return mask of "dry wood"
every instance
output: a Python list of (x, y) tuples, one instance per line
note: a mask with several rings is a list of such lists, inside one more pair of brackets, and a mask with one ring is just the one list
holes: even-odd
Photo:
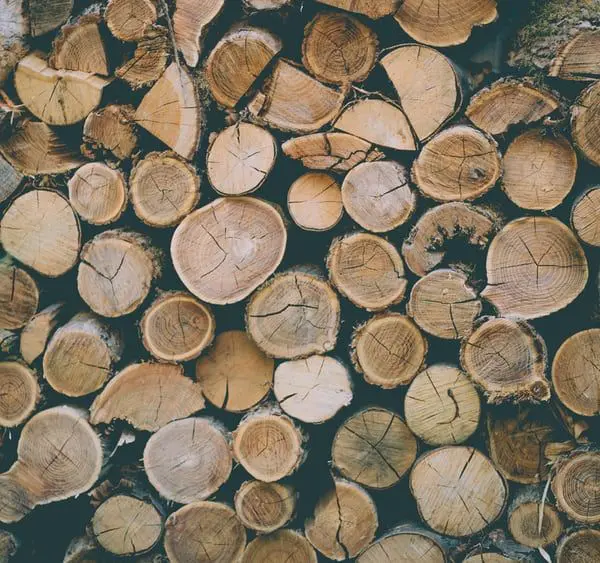
[(372, 19), (377, 19), (394, 14), (401, 4), (401, 0), (316, 0), (320, 3), (364, 15)]
[(0, 204), (9, 199), (19, 188), (23, 179), (23, 175), (19, 172), (0, 155)]
[(19, 350), (19, 334), (9, 330), (1, 328), (0, 331), (0, 355), (9, 357), (17, 355)]
[(138, 145), (138, 138), (133, 126), (133, 117), (134, 109), (130, 106), (112, 104), (90, 113), (85, 120), (83, 132), (86, 153), (105, 151), (112, 153), (117, 159), (122, 160), (130, 157)]
[(4, 84), (15, 68), (19, 60), (27, 54), (29, 48), (25, 43), (29, 28), (27, 15), (24, 4), (22, 0), (0, 0), (0, 11), (3, 17), (0, 21), (0, 87)]
[(86, 533), (85, 535), (73, 538), (67, 547), (63, 561), (63, 563), (105, 563), (106, 554), (96, 541), (96, 540)]
[(29, 0), (27, 7), (27, 16), (29, 24), (30, 32), (33, 37), (39, 37), (57, 28), (67, 20), (73, 7), (73, 0)]
[(39, 302), (39, 290), (36, 282), (27, 271), (14, 264), (9, 260), (5, 259), (0, 262), (0, 328), (14, 330), (25, 326), (37, 311)]
[(237, 515), (245, 527), (254, 530), (259, 534), (270, 533), (286, 525), (294, 514), (296, 506), (296, 493), (294, 488), (290, 485), (278, 483), (268, 483), (255, 480), (244, 482), (235, 494), (235, 507)]
[(548, 71), (549, 76), (556, 77), (566, 80), (588, 81), (600, 79), (600, 60), (597, 53), (600, 49), (600, 30), (584, 30), (578, 32), (572, 39), (563, 45), (557, 53)]
[(600, 214), (598, 211), (600, 208), (600, 188), (593, 188), (584, 192), (574, 203), (571, 214), (571, 223), (574, 230), (580, 239), (587, 244), (596, 247), (600, 246)]
[(245, 5), (252, 10), (262, 11), (263, 10), (277, 10), (291, 4), (294, 0), (243, 0)]
[(281, 561), (288, 563), (318, 563), (317, 555), (314, 549), (304, 536), (297, 532), (287, 529), (277, 531), (271, 534), (258, 537), (249, 543), (239, 563), (261, 563)]
[(472, 555), (464, 559), (463, 563), (516, 563), (517, 560), (510, 558), (506, 557), (500, 553), (492, 552), (480, 552), (475, 555)]
[(290, 215), (295, 223), (304, 230), (315, 231), (324, 231), (332, 229), (342, 218), (344, 210), (340, 187), (335, 178), (325, 172), (309, 172), (296, 179), (288, 191), (287, 202)]
[(156, 22), (158, 15), (155, 3), (151, 0), (109, 0), (105, 13), (105, 18), (107, 26), (113, 35), (117, 38), (123, 41), (133, 41), (141, 39), (148, 28)]
[(14, 534), (7, 530), (0, 529), (0, 561), (3, 563), (9, 563), (13, 557), (17, 554), (19, 547), (19, 542)]
[(1, 361), (0, 366), (0, 400), (0, 427), (8, 428), (15, 427), (23, 423), (32, 415), (41, 396), (38, 382), (35, 372), (18, 361)]
[(600, 112), (598, 103), (600, 99), (600, 81), (597, 81), (583, 91), (571, 107), (571, 132), (574, 143), (585, 158), (595, 166), (600, 166)]
[(584, 528), (570, 533), (562, 538), (556, 550), (556, 559), (557, 563), (593, 563), (600, 558), (600, 531), (592, 528)]
[(49, 306), (44, 309), (32, 317), (23, 328), (20, 337), (20, 353), (22, 358), (29, 364), (31, 364), (44, 353), (47, 344), (51, 336), (55, 329), (61, 321), (65, 311), (65, 304), (61, 302)]

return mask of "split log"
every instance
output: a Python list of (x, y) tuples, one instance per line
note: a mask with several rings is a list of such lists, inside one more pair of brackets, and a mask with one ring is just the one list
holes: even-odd
[(380, 62), (397, 92), (402, 109), (406, 115), (417, 138), (421, 141), (428, 139), (456, 114), (462, 102), (462, 94), (459, 77), (451, 61), (435, 49), (415, 44), (407, 44), (399, 47), (385, 55)]
[(95, 162), (82, 165), (68, 182), (69, 198), (72, 207), (83, 220), (94, 225), (104, 225), (117, 221), (127, 206), (128, 195), (125, 180), (121, 172), (112, 168), (101, 162)]
[(406, 307), (407, 313), (425, 332), (442, 339), (462, 339), (469, 335), (473, 330), (476, 319), (482, 311), (482, 304), (475, 290), (468, 283), (468, 278), (464, 273), (448, 269), (439, 269), (431, 272), (416, 282), (411, 291), (410, 297)]
[(1, 204), (10, 198), (19, 188), (24, 176), (3, 158), (0, 155), (0, 204)]
[(77, 263), (81, 242), (81, 234), (78, 219), (67, 199), (59, 192), (47, 189), (34, 189), (23, 194), (11, 202), (0, 222), (0, 239), (5, 251), (27, 266), (48, 277), (58, 277), (70, 270)]
[(148, 362), (129, 365), (117, 374), (96, 398), (90, 409), (90, 420), (92, 424), (110, 424), (114, 419), (124, 420), (139, 430), (155, 432), (174, 420), (182, 419), (204, 408), (204, 402), (200, 386), (185, 376), (182, 365)]
[(484, 392), (489, 403), (500, 403), (504, 401), (547, 401), (550, 397), (550, 386), (545, 376), (547, 365), (547, 351), (545, 343), (541, 336), (526, 322), (492, 318), (482, 320), (471, 334), (461, 342), (460, 360), (463, 368), (469, 376)]
[(337, 431), (332, 444), (332, 464), (344, 477), (372, 489), (386, 489), (397, 484), (414, 463), (417, 451), (417, 442), (411, 431), (398, 415), (391, 411), (378, 407), (372, 407), (359, 411), (343, 422)]
[(564, 80), (586, 81), (597, 80), (600, 78), (600, 60), (597, 53), (600, 49), (600, 30), (584, 30), (578, 32), (571, 40), (562, 45), (551, 64), (547, 74), (552, 77), (557, 77)]
[(559, 108), (559, 100), (553, 93), (535, 86), (528, 79), (520, 80), (509, 78), (496, 81), (488, 88), (483, 89), (473, 96), (466, 110), (466, 115), (476, 126), (493, 135), (505, 133), (512, 125), (533, 123), (542, 119)]
[(550, 217), (524, 217), (513, 221), (506, 225), (493, 240), (488, 251), (486, 262), (488, 285), (480, 294), (492, 303), (502, 316), (510, 318), (533, 319), (549, 315), (567, 306), (582, 292), (588, 279), (588, 267), (586, 257), (579, 243), (571, 230), (558, 220)]
[(231, 412), (242, 412), (250, 409), (262, 401), (270, 391), (273, 381), (274, 361), (262, 352), (244, 331), (228, 331), (218, 335), (213, 346), (205, 355), (198, 359), (196, 366), (195, 376), (201, 387), (204, 395), (208, 401), (218, 407)]
[(424, 454), (417, 460), (410, 474), (410, 489), (416, 501), (420, 517), (436, 532), (455, 537), (461, 537), (479, 532), (499, 517), (505, 508), (508, 494), (508, 487), (504, 479), (487, 457), (479, 451), (471, 447), (461, 446), (445, 446)]
[(44, 309), (32, 317), (23, 328), (20, 337), (20, 352), (21, 356), (28, 364), (32, 364), (36, 360), (44, 353), (48, 342), (55, 329), (61, 321), (65, 311), (65, 304), (61, 302), (49, 306)]
[(355, 82), (360, 82), (366, 79), (375, 65), (378, 53), (378, 41), (376, 33), (357, 18), (342, 12), (319, 12), (306, 26), (304, 30), (304, 39), (302, 45), (302, 60), (304, 65), (311, 74), (323, 82), (343, 85)]
[(305, 452), (303, 447), (304, 437), (300, 430), (291, 419), (273, 409), (265, 407), (248, 414), (240, 422), (233, 434), (232, 449), (234, 457), (251, 476), (261, 481), (268, 482), (278, 481), (294, 473), (303, 462), (305, 458)]
[[(230, 448), (225, 431), (215, 422), (206, 418), (188, 418), (168, 424), (151, 436), (145, 448), (143, 458), (145, 472), (152, 486), (165, 498), (174, 502), (186, 504), (205, 499), (213, 495), (229, 478), (232, 467), (232, 460)], [(168, 520), (165, 528), (169, 529), (170, 525)], [(184, 546), (192, 542), (184, 542)]]
[(366, 323), (356, 328), (352, 338), (351, 349), (351, 356), (355, 369), (362, 374), (367, 382), (385, 389), (390, 389), (409, 384), (421, 369), (424, 362), (428, 347), (427, 341), (417, 326), (410, 318), (395, 312), (389, 312), (374, 316)]
[(525, 132), (512, 141), (505, 153), (503, 162), (504, 168), (502, 187), (509, 199), (523, 209), (548, 211), (560, 205), (569, 193), (574, 184), (577, 170), (577, 156), (568, 140), (563, 135), (547, 133), (541, 129), (533, 129)]
[(571, 133), (574, 143), (586, 160), (596, 166), (600, 166), (600, 143), (598, 133), (600, 129), (600, 110), (598, 109), (600, 98), (600, 81), (597, 81), (583, 91), (571, 107)]
[(317, 555), (314, 549), (304, 536), (297, 532), (288, 529), (280, 530), (268, 535), (259, 536), (249, 543), (239, 563), (260, 563), (274, 561), (284, 561), (287, 563), (318, 563)]
[(176, 229), (171, 242), (171, 256), (176, 272), (189, 291), (205, 302), (221, 305), (238, 302), (247, 297), (274, 272), (281, 262), (286, 248), (287, 234), (283, 219), (278, 210), (268, 202), (253, 197), (232, 197), (217, 199), (187, 216)]
[(145, 300), (155, 279), (161, 274), (161, 253), (157, 248), (152, 246), (148, 238), (138, 233), (121, 230), (108, 230), (97, 235), (85, 244), (81, 252), (81, 261), (78, 268), (77, 287), (82, 298), (94, 312), (107, 317), (120, 317), (135, 311)]
[(282, 50), (282, 44), (279, 38), (268, 30), (256, 27), (246, 26), (227, 33), (217, 44), (208, 56), (205, 67), (205, 76), (210, 92), (219, 105), (228, 108), (234, 108), (253, 86), (255, 82), (272, 60)]
[(212, 187), (221, 195), (242, 195), (250, 193), (261, 187), (274, 167), (277, 156), (277, 143), (269, 131), (251, 123), (237, 122), (236, 124), (223, 130), (214, 138), (207, 152), (207, 177)]
[(277, 10), (281, 8), (285, 7), (291, 4), (294, 0), (243, 0), (244, 4), (249, 8), (253, 10), (260, 11)]
[(19, 542), (13, 533), (6, 530), (0, 529), (0, 561), (3, 563), (9, 563), (13, 557), (17, 554), (19, 547)]
[(406, 422), (411, 431), (428, 444), (434, 446), (459, 444), (467, 440), (476, 430), (479, 424), (481, 409), (479, 397), (475, 388), (464, 372), (453, 366), (444, 364), (434, 364), (416, 376), (408, 389), (404, 403)]
[(296, 492), (292, 486), (280, 483), (267, 483), (254, 480), (244, 482), (235, 493), (235, 508), (238, 516), (244, 526), (253, 530), (260, 534), (270, 533), (284, 526), (291, 520), (296, 508)]
[(215, 320), (210, 308), (185, 292), (169, 291), (161, 294), (145, 311), (140, 322), (140, 331), (144, 347), (157, 359), (172, 362), (188, 361), (197, 358), (205, 348), (209, 346), (214, 338), (215, 328)]
[(138, 138), (133, 127), (133, 117), (134, 109), (130, 106), (116, 105), (112, 104), (90, 113), (85, 120), (83, 131), (85, 146), (85, 153), (93, 153), (97, 151), (106, 151), (112, 153), (117, 159), (122, 160), (130, 157), (138, 144)]
[(345, 90), (338, 90), (327, 86), (316, 80), (289, 61), (283, 60), (278, 60), (270, 76), (260, 91), (248, 104), (249, 111), (256, 118), (272, 127), (285, 131), (289, 131), (301, 134), (314, 132), (334, 120), (341, 110), (346, 94)]
[(34, 37), (39, 37), (61, 26), (68, 18), (73, 7), (73, 0), (29, 0), (27, 7), (27, 12), (30, 34)]
[(160, 228), (173, 226), (177, 224), (195, 208), (200, 198), (200, 181), (195, 167), (188, 163), (176, 154), (168, 151), (163, 153), (151, 152), (138, 162), (132, 170), (129, 180), (130, 197), (134, 211), (140, 220), (150, 226)]
[(328, 231), (338, 224), (343, 215), (344, 211), (340, 187), (336, 180), (331, 175), (321, 172), (309, 172), (296, 179), (288, 191), (287, 202), (289, 212), (295, 224), (304, 230), (315, 231)]
[(469, 38), (474, 27), (487, 25), (495, 21), (498, 16), (496, 0), (469, 0), (465, 3), (458, 0), (453, 0), (441, 10), (436, 0), (406, 0), (400, 3), (399, 8), (394, 17), (403, 30), (416, 41), (428, 45), (444, 47), (459, 45), (466, 42)]
[(39, 299), (39, 290), (37, 284), (27, 271), (14, 264), (9, 260), (5, 259), (0, 262), (0, 328), (14, 330), (24, 327), (31, 319), (38, 309)]
[(560, 541), (556, 551), (556, 559), (557, 563), (593, 563), (600, 558), (600, 531), (592, 528), (583, 528), (564, 536)]
[(113, 35), (118, 39), (125, 41), (133, 41), (141, 39), (148, 28), (156, 22), (158, 15), (155, 3), (151, 0), (109, 0), (105, 13), (105, 18), (107, 26)]
[(17, 361), (1, 361), (0, 366), (0, 388), (2, 392), (0, 396), (0, 427), (9, 428), (18, 426), (25, 422), (33, 413), (41, 397), (39, 384), (35, 373), (29, 368)]
[(571, 224), (578, 237), (585, 243), (595, 247), (600, 247), (600, 214), (597, 209), (600, 209), (600, 188), (593, 188), (584, 192), (574, 203), (571, 213)]
[(342, 198), (345, 209), (352, 219), (365, 229), (374, 232), (385, 232), (390, 231), (404, 224), (410, 218), (416, 207), (416, 196), (409, 186), (409, 176), (405, 167), (396, 161), (364, 162), (355, 167), (346, 175), (342, 187)]
[(303, 422), (319, 424), (331, 419), (344, 407), (350, 404), (353, 398), (351, 377), (347, 368), (340, 362), (333, 358), (325, 356), (311, 356), (303, 360), (288, 361), (280, 363), (275, 371), (274, 378), (274, 394), (284, 412), (289, 415)]
[(246, 328), (251, 337), (266, 354), (274, 358), (295, 359), (328, 352), (335, 348), (340, 324), (340, 305), (338, 297), (327, 282), (312, 274), (292, 271), (277, 275), (257, 290), (251, 297), (248, 303), (246, 313)]

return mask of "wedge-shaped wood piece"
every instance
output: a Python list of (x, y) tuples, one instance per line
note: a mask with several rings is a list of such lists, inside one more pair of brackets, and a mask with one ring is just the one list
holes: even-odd
[(549, 76), (556, 77), (566, 80), (589, 81), (598, 80), (600, 76), (600, 30), (585, 30), (580, 32), (560, 48), (548, 71)]
[(156, 4), (153, 0), (110, 0), (105, 11), (105, 18), (107, 26), (113, 35), (117, 38), (123, 41), (134, 41), (142, 38), (149, 27), (156, 22), (158, 15)]
[(331, 6), (352, 12), (362, 14), (372, 19), (377, 19), (394, 14), (402, 3), (401, 0), (318, 0), (321, 4), (325, 4)]
[(27, 14), (30, 28), (30, 32), (33, 37), (39, 37), (57, 28), (67, 20), (71, 13), (73, 6), (73, 0), (29, 0), (27, 8)]
[(9, 259), (3, 259), (0, 263), (0, 328), (11, 330), (22, 328), (29, 322), (38, 309), (40, 294), (37, 283), (28, 272), (15, 264)]
[(133, 118), (134, 110), (132, 106), (113, 105), (111, 104), (89, 114), (85, 121), (83, 131), (85, 146), (82, 150), (85, 155), (92, 156), (97, 152), (107, 151), (111, 153), (118, 159), (124, 159), (130, 157), (137, 145), (138, 138), (134, 128)]
[(0, 427), (5, 428), (15, 427), (23, 423), (32, 415), (41, 396), (39, 384), (35, 372), (25, 365), (18, 361), (1, 361), (0, 366), (0, 387), (2, 391), (0, 398)]
[(54, 331), (64, 316), (65, 308), (65, 303), (60, 302), (49, 306), (32, 317), (22, 330), (20, 337), (20, 353), (22, 358), (29, 364), (31, 364), (44, 353), (47, 344)]
[(600, 136), (598, 133), (600, 130), (600, 81), (597, 81), (583, 91), (571, 108), (571, 133), (573, 141), (575, 145), (586, 159), (595, 166), (600, 166)]

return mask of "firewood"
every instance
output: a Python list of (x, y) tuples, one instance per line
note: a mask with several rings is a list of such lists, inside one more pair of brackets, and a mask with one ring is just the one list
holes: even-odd
[(67, 547), (62, 563), (107, 563), (107, 554), (100, 546), (95, 539), (87, 534), (73, 538)]
[(25, 326), (37, 311), (39, 302), (39, 290), (36, 282), (27, 271), (14, 264), (9, 259), (3, 259), (0, 263), (0, 328), (14, 330)]
[(117, 38), (123, 41), (134, 41), (142, 38), (145, 32), (150, 26), (156, 22), (158, 15), (155, 3), (151, 0), (109, 0), (105, 13), (105, 18), (107, 26), (113, 35)]
[(364, 162), (355, 167), (346, 175), (342, 187), (342, 198), (345, 209), (352, 219), (365, 229), (374, 232), (388, 232), (404, 224), (410, 218), (416, 207), (416, 196), (409, 186), (409, 174), (403, 165), (395, 161)]
[(38, 381), (35, 373), (29, 368), (17, 361), (1, 361), (0, 366), (0, 387), (2, 391), (0, 398), (0, 427), (9, 428), (18, 426), (24, 422), (32, 415), (41, 396)]
[(424, 362), (428, 347), (427, 341), (417, 326), (410, 318), (395, 312), (387, 312), (374, 316), (365, 324), (357, 327), (353, 335), (351, 346), (351, 356), (355, 369), (362, 374), (367, 382), (385, 389), (390, 389), (409, 384), (421, 369)]
[(3, 563), (9, 563), (14, 556), (16, 555), (19, 548), (19, 542), (16, 537), (13, 533), (7, 530), (0, 529), (0, 561)]
[(82, 165), (68, 182), (70, 204), (82, 220), (94, 225), (104, 225), (117, 221), (127, 206), (128, 195), (125, 180), (121, 172), (112, 168), (101, 162), (95, 162)]
[(122, 160), (130, 157), (137, 146), (138, 138), (133, 127), (133, 108), (129, 106), (116, 105), (112, 104), (90, 113), (85, 120), (83, 132), (84, 140), (88, 153), (102, 150), (112, 153), (117, 159)]
[(455, 537), (460, 537), (479, 532), (499, 517), (505, 508), (508, 494), (507, 484), (489, 459), (479, 451), (471, 447), (459, 446), (445, 446), (424, 454), (417, 460), (410, 474), (410, 489), (415, 498), (420, 516), (435, 532)]
[(401, 106), (419, 140), (424, 141), (438, 131), (440, 127), (455, 115), (462, 101), (462, 93), (458, 74), (450, 60), (436, 50), (422, 45), (408, 44), (402, 45), (385, 55), (381, 60), (381, 64), (397, 92)]
[(245, 527), (254, 530), (260, 534), (270, 533), (286, 525), (293, 516), (296, 506), (296, 492), (292, 486), (280, 483), (269, 483), (253, 480), (244, 482), (235, 493), (235, 507), (237, 515)]
[(598, 111), (598, 102), (600, 99), (600, 81), (597, 81), (582, 92), (571, 108), (571, 132), (574, 144), (579, 150), (585, 158), (595, 166), (600, 166), (600, 144), (597, 133), (600, 126), (600, 111)]
[(280, 264), (286, 248), (287, 234), (283, 219), (278, 210), (268, 202), (253, 197), (232, 197), (218, 199), (188, 215), (177, 228), (171, 241), (171, 256), (176, 272), (189, 291), (205, 302), (221, 305), (238, 302), (245, 298), (269, 277)]
[(277, 61), (270, 76), (260, 92), (248, 103), (248, 109), (254, 117), (272, 127), (282, 130), (301, 134), (314, 132), (334, 120), (341, 110), (346, 91), (328, 87), (312, 77), (290, 62), (282, 59)]
[(23, 328), (20, 338), (20, 353), (22, 358), (29, 364), (31, 364), (44, 353), (48, 342), (55, 329), (61, 321), (65, 311), (65, 303), (60, 302), (49, 306), (44, 309), (32, 317)]
[(35, 189), (25, 193), (11, 202), (0, 223), (0, 238), (5, 251), (27, 266), (48, 277), (57, 277), (63, 275), (76, 264), (81, 243), (81, 234), (78, 219), (67, 199), (59, 192), (47, 189)]
[(291, 4), (294, 0), (243, 0), (244, 4), (249, 8), (253, 10), (262, 11), (273, 10), (277, 10)]
[(508, 78), (496, 81), (488, 88), (483, 89), (473, 96), (466, 110), (466, 116), (472, 121), (474, 125), (493, 135), (501, 134), (507, 131), (512, 125), (533, 123), (540, 120), (559, 108), (559, 101), (553, 93), (535, 86), (527, 80), (520, 80)]
[(233, 434), (232, 449), (234, 457), (251, 476), (261, 481), (268, 482), (278, 481), (294, 473), (305, 459), (305, 453), (303, 445), (304, 436), (300, 430), (290, 418), (269, 407), (264, 407), (247, 414), (240, 422)]
[(493, 240), (489, 248), (486, 261), (488, 286), (480, 294), (494, 305), (502, 316), (530, 319), (546, 316), (563, 308), (573, 301), (583, 290), (588, 278), (588, 266), (584, 252), (571, 230), (555, 218), (547, 217), (524, 217), (513, 221), (506, 225)]
[(204, 404), (200, 386), (185, 376), (181, 365), (147, 362), (129, 365), (117, 374), (95, 399), (90, 410), (90, 422), (95, 425), (102, 423), (108, 424), (116, 419), (125, 420), (135, 428), (153, 432), (158, 430), (174, 420), (185, 418), (202, 409)]
[(415, 461), (417, 450), (417, 442), (411, 431), (398, 415), (388, 410), (378, 407), (372, 407), (359, 411), (343, 422), (337, 431), (332, 444), (332, 465), (345, 477), (371, 489), (386, 489), (398, 483)]
[(474, 27), (487, 25), (495, 21), (498, 15), (496, 4), (496, 0), (469, 0), (465, 3), (454, 0), (442, 10), (435, 0), (407, 0), (401, 2), (398, 10), (393, 17), (405, 32), (418, 42), (441, 47), (459, 45), (466, 42), (469, 38)]
[(325, 356), (311, 356), (303, 360), (287, 361), (278, 365), (274, 375), (274, 394), (284, 412), (297, 419), (307, 423), (322, 423), (332, 418), (344, 407), (350, 404), (352, 400), (352, 381), (348, 369), (340, 362), (333, 358)]
[[(205, 499), (213, 495), (229, 478), (232, 467), (232, 460), (230, 448), (224, 429), (214, 421), (206, 418), (186, 418), (166, 425), (150, 438), (145, 448), (143, 459), (146, 474), (153, 487), (167, 500), (185, 504)], [(168, 531), (170, 525), (168, 521), (166, 526)]]
[(6, 160), (0, 156), (0, 204), (4, 202), (14, 194), (20, 186), (24, 176), (18, 171)]
[(296, 179), (288, 191), (287, 202), (289, 213), (296, 225), (305, 230), (314, 231), (324, 231), (332, 229), (341, 220), (344, 210), (340, 187), (335, 178), (325, 172), (309, 172)]
[(149, 153), (132, 169), (129, 181), (130, 197), (134, 211), (140, 220), (148, 225), (159, 228), (173, 226), (177, 224), (195, 208), (200, 197), (200, 181), (195, 168), (175, 153), (167, 151), (162, 153), (154, 152)]
[(316, 0), (320, 3), (364, 15), (372, 19), (377, 19), (394, 14), (401, 4), (401, 0)]
[(2, 0), (0, 7), (3, 16), (0, 22), (0, 87), (5, 83), (13, 71), (20, 59), (24, 57), (30, 49), (26, 44), (26, 37), (30, 29), (26, 10), (26, 6), (22, 0)]
[(471, 555), (465, 559), (464, 559), (463, 563), (515, 563), (514, 559), (506, 557), (500, 553), (494, 552), (482, 552), (478, 549), (478, 553), (474, 555)]
[(335, 348), (340, 324), (340, 305), (338, 297), (327, 282), (315, 275), (298, 271), (291, 271), (273, 277), (253, 294), (248, 303), (246, 313), (246, 329), (256, 343), (266, 354), (275, 358), (294, 359), (327, 352)]
[(277, 143), (269, 131), (256, 125), (244, 122), (239, 122), (220, 132), (213, 140), (207, 153), (207, 177), (212, 187), (221, 195), (243, 195), (255, 191), (262, 186), (273, 168), (277, 155)]
[(208, 56), (205, 67), (205, 75), (212, 97), (223, 107), (234, 108), (252, 87), (257, 79), (272, 60), (282, 49), (281, 39), (266, 29), (248, 26), (239, 28), (226, 34), (217, 44)]
[(0, 357), (13, 357), (17, 355), (19, 351), (19, 334), (12, 331), (6, 329), (0, 328)]
[(547, 351), (545, 343), (541, 336), (526, 322), (492, 318), (482, 320), (469, 336), (462, 341), (460, 356), (462, 366), (469, 376), (484, 392), (489, 403), (498, 403), (509, 400), (514, 402), (525, 401), (541, 401), (550, 399), (550, 387), (545, 375), (547, 367)]
[(600, 531), (592, 528), (583, 528), (564, 536), (560, 541), (556, 551), (556, 559), (557, 563), (593, 563), (600, 558)]
[(331, 282), (335, 288), (355, 305), (370, 311), (380, 311), (400, 302), (404, 297), (407, 285), (402, 258), (396, 248), (385, 239), (369, 233), (355, 232), (344, 236), (333, 241), (327, 257), (327, 266)]
[(600, 213), (597, 212), (600, 207), (600, 188), (592, 188), (583, 193), (574, 203), (571, 214), (571, 224), (578, 237), (587, 244), (596, 247), (600, 246)]
[(195, 502), (176, 511), (166, 520), (164, 544), (166, 552), (171, 563), (226, 563), (238, 561), (242, 554), (246, 545), (246, 532), (240, 520), (232, 509), (225, 504), (214, 502)]
[(286, 529), (280, 530), (268, 535), (259, 536), (249, 543), (239, 563), (261, 563), (269, 561), (284, 561), (287, 563), (318, 563), (317, 555), (314, 549), (304, 536), (292, 530)]
[(560, 48), (548, 71), (549, 76), (556, 77), (566, 80), (588, 81), (600, 79), (600, 59), (597, 54), (600, 47), (600, 30), (584, 30), (578, 32), (574, 37)]
[(73, 0), (29, 0), (27, 7), (27, 14), (30, 28), (30, 32), (33, 37), (39, 37), (57, 28), (67, 20), (73, 7)]

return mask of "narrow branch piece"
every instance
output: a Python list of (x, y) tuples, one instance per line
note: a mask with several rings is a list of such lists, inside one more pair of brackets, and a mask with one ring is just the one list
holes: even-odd
[(342, 218), (344, 210), (340, 188), (334, 177), (322, 172), (309, 172), (294, 181), (288, 192), (287, 202), (290, 214), (295, 223), (303, 229), (311, 231), (324, 231), (332, 229)]
[(131, 106), (109, 105), (89, 114), (85, 121), (83, 131), (84, 141), (90, 145), (91, 151), (102, 150), (110, 152), (118, 159), (122, 160), (130, 157), (137, 145), (138, 139), (133, 127), (133, 110)]
[(397, 561), (401, 563), (416, 561), (423, 563), (446, 563), (447, 560), (443, 546), (434, 538), (434, 534), (416, 529), (393, 531), (368, 547), (357, 559), (357, 563), (379, 563), (386, 557), (391, 561)]
[(593, 188), (583, 193), (578, 199), (573, 206), (571, 216), (571, 224), (580, 239), (591, 246), (600, 247), (600, 188)]
[(318, 563), (317, 555), (314, 549), (305, 537), (294, 531), (287, 529), (280, 530), (268, 535), (258, 537), (249, 543), (239, 563), (263, 563), (273, 561), (284, 561), (287, 563)]
[(39, 357), (44, 353), (47, 344), (53, 332), (62, 318), (65, 307), (65, 303), (58, 303), (47, 307), (31, 318), (24, 327), (20, 336), (20, 352), (21, 356), (28, 364), (32, 364)]
[(37, 284), (27, 271), (13, 264), (8, 260), (1, 260), (0, 265), (0, 328), (14, 330), (25, 326), (37, 311), (39, 300), (39, 290)]
[(29, 0), (27, 7), (27, 14), (30, 28), (30, 32), (33, 37), (39, 37), (57, 28), (65, 22), (71, 13), (73, 6), (73, 0)]
[(597, 55), (600, 49), (600, 30), (583, 30), (578, 33), (569, 41), (560, 48), (548, 71), (548, 75), (552, 77), (557, 77), (564, 80), (588, 81), (600, 79), (600, 60)]
[(272, 532), (286, 525), (293, 516), (296, 505), (296, 492), (292, 486), (279, 483), (268, 483), (254, 480), (244, 482), (235, 494), (235, 509), (239, 518), (246, 527), (263, 534)]
[(598, 133), (600, 130), (600, 81), (597, 81), (582, 92), (571, 108), (571, 133), (575, 145), (587, 160), (596, 166), (600, 166), (600, 137)]
[(2, 361), (0, 365), (0, 399), (0, 427), (9, 428), (18, 426), (27, 420), (33, 413), (40, 398), (40, 389), (35, 373), (23, 364), (16, 361)]
[(557, 563), (593, 563), (600, 558), (600, 531), (592, 528), (585, 528), (573, 532), (563, 537), (560, 542), (556, 551), (556, 559)]
[(514, 540), (523, 545), (534, 548), (544, 547), (557, 542), (563, 531), (563, 525), (560, 517), (554, 506), (542, 500), (543, 489), (538, 486), (531, 489), (525, 489), (516, 496), (508, 511), (508, 528)]
[(113, 35), (117, 38), (123, 41), (134, 41), (142, 38), (149, 27), (156, 22), (158, 16), (155, 3), (151, 0), (110, 0), (105, 11), (105, 18), (107, 26)]

